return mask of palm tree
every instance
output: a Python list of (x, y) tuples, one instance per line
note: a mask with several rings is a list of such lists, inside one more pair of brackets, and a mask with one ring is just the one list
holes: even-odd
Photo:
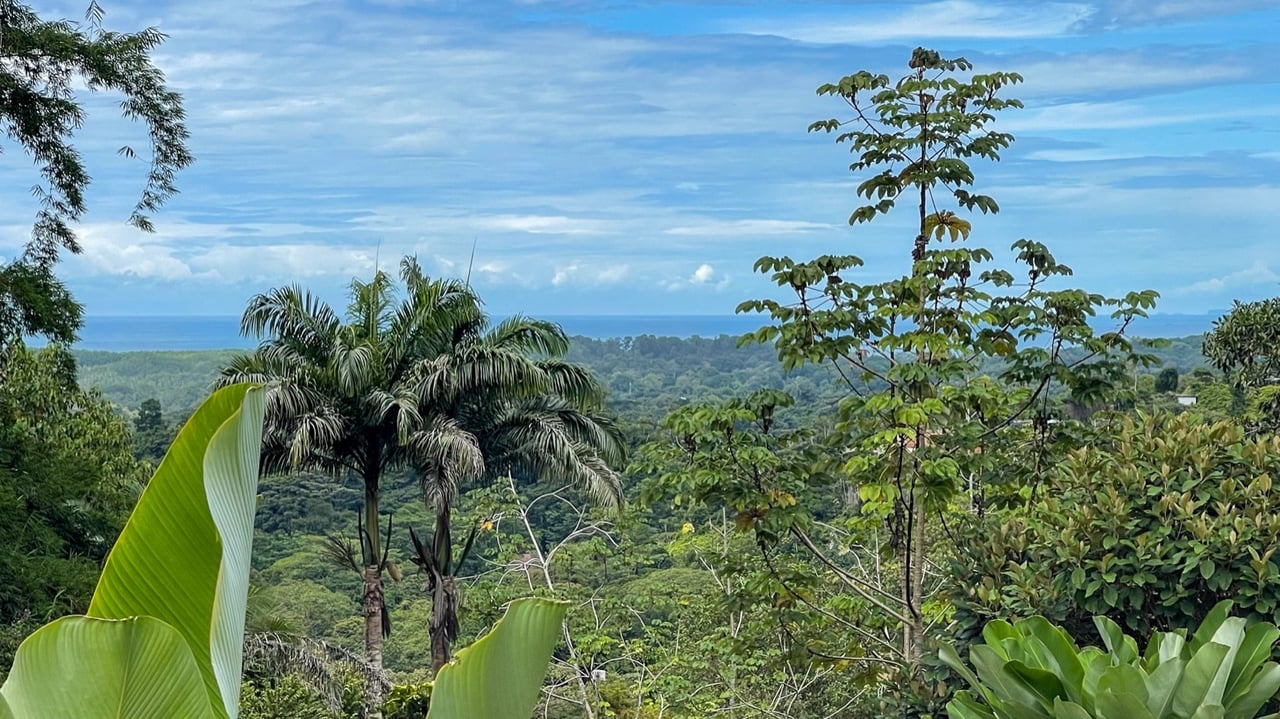
[(421, 365), (426, 372), (420, 379), (421, 412), (436, 426), (449, 428), (423, 439), (450, 438), (447, 447), (414, 447), (415, 466), (427, 507), (435, 512), (434, 532), (424, 541), (411, 531), (419, 566), (426, 574), (433, 605), (430, 633), (433, 674), (449, 661), (452, 644), (458, 636), (458, 598), (455, 579), (476, 535), (473, 526), (455, 560), (451, 514), (462, 488), (477, 481), (511, 476), (567, 482), (584, 488), (599, 503), (616, 509), (622, 502), (622, 488), (615, 468), (625, 460), (621, 432), (603, 414), (604, 390), (586, 368), (562, 360), (570, 345), (560, 326), (516, 316), (491, 327), (483, 316), (462, 319), (442, 337), (437, 360)]
[[(264, 473), (306, 469), (357, 477), (363, 482), (364, 500), (359, 526), (365, 625), (365, 660), (375, 674), (382, 671), (383, 640), (390, 629), (384, 603), (382, 576), (387, 567), (385, 532), (380, 528), (379, 497), (380, 482), (386, 472), (448, 456), (461, 472), (476, 455), (467, 437), (436, 416), (422, 413), (424, 377), (430, 377), (443, 338), (454, 328), (483, 320), (478, 299), (463, 282), (425, 279), (414, 258), (405, 258), (400, 269), (407, 290), (399, 297), (391, 276), (378, 270), (370, 282), (352, 281), (345, 318), (300, 286), (279, 288), (252, 298), (242, 318), (241, 332), (261, 340), (256, 352), (235, 357), (222, 372), (218, 384), (252, 381), (269, 385), (261, 462)], [(380, 718), (384, 692), (381, 682), (368, 681), (365, 688), (365, 716)]]

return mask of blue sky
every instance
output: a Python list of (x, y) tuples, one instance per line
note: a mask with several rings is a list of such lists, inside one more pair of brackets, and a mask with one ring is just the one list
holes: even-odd
[[(159, 214), (156, 234), (141, 234), (123, 223), (146, 167), (114, 155), (120, 144), (142, 142), (140, 128), (115, 118), (115, 97), (94, 98), (88, 126), (78, 135), (94, 176), (81, 256), (66, 260), (61, 271), (92, 314), (238, 314), (249, 296), (272, 286), (300, 281), (338, 302), (349, 279), (414, 252), (435, 275), (464, 273), (475, 240), (474, 280), (492, 311), (538, 314), (719, 314), (772, 289), (750, 266), (762, 254), (854, 253), (867, 259), (862, 281), (902, 273), (910, 242), (909, 217), (850, 228), (845, 221), (856, 203), (846, 150), (805, 129), (811, 120), (841, 115), (842, 105), (813, 91), (861, 68), (897, 75), (918, 43), (970, 59), (980, 70), (1019, 71), (1027, 80), (1012, 93), (1027, 105), (999, 123), (1019, 138), (1000, 164), (976, 166), (980, 187), (1003, 205), (999, 218), (976, 217), (973, 240), (995, 250), (1023, 236), (1045, 241), (1077, 273), (1075, 285), (1110, 294), (1149, 287), (1162, 293), (1160, 312), (1201, 313), (1280, 293), (1280, 244), (1273, 233), (1280, 201), (1280, 91), (1275, 70), (1280, 2), (1240, 0), (1152, 0), (849, 2), (748, 2), (744, 0), (101, 0), (113, 30), (155, 25), (170, 35), (157, 60), (187, 99), (196, 164), (180, 177), (182, 193)], [(0, 215), (8, 226), (0, 256), (14, 253), (35, 210), (26, 191), (37, 176), (15, 153), (0, 164)], [(84, 0), (33, 3), (45, 16), (81, 17)]]

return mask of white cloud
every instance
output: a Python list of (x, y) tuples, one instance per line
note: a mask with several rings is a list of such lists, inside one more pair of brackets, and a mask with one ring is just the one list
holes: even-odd
[(1027, 159), (1063, 163), (1108, 161), (1126, 159), (1134, 159), (1142, 156), (1131, 152), (1102, 148), (1060, 148), (1054, 149), (1037, 150), (1027, 154)]
[(1111, 50), (1083, 53), (1066, 53), (1035, 59), (1009, 67), (1024, 77), (1024, 84), (1015, 88), (1011, 94), (1021, 98), (1078, 96), (1099, 93), (1132, 93), (1139, 90), (1181, 91), (1191, 87), (1240, 82), (1256, 76), (1255, 69), (1246, 58), (1217, 51), (1212, 55), (1173, 56), (1145, 48), (1137, 50)]
[(1197, 19), (1260, 8), (1275, 4), (1275, 0), (1103, 0), (1094, 18), (1098, 25), (1106, 29), (1125, 28), (1145, 24), (1156, 24)]
[(698, 265), (689, 275), (678, 277), (661, 282), (661, 286), (669, 291), (684, 290), (695, 288), (711, 288), (718, 292), (723, 290), (731, 285), (731, 276), (718, 270), (713, 265), (704, 262)]
[(606, 230), (610, 223), (605, 221), (557, 216), (525, 215), (527, 216), (506, 216), (476, 217), (473, 221), (477, 227), (498, 230), (524, 232), (534, 234), (563, 234), (568, 235), (597, 234)]
[(375, 266), (375, 252), (367, 250), (321, 244), (290, 244), (234, 245), (223, 244), (214, 246), (192, 256), (188, 261), (193, 268), (221, 281), (234, 283), (263, 281), (284, 282), (328, 277), (346, 279), (351, 277), (372, 274)]
[(630, 272), (629, 266), (625, 264), (607, 264), (597, 265), (574, 261), (565, 265), (556, 266), (551, 282), (552, 286), (576, 285), (595, 286), (613, 284), (620, 282), (628, 277)]
[(1249, 267), (1220, 276), (1198, 281), (1180, 290), (1179, 294), (1198, 293), (1216, 293), (1267, 284), (1280, 285), (1280, 275), (1274, 271), (1264, 262), (1256, 260)]
[(1012, 115), (1001, 120), (1000, 129), (1015, 132), (1028, 132), (1137, 129), (1166, 126), (1196, 124), (1213, 121), (1280, 116), (1280, 105), (1263, 105), (1237, 106), (1219, 110), (1201, 111), (1181, 109), (1170, 111), (1136, 102), (1094, 102), (1087, 101), (1044, 106)]
[(812, 231), (833, 229), (832, 225), (816, 222), (767, 219), (745, 219), (741, 220), (709, 220), (701, 221), (697, 224), (690, 224), (673, 227), (664, 230), (664, 234), (682, 236), (740, 236), (744, 235), (761, 236), (788, 235)]
[(942, 0), (938, 2), (907, 5), (891, 14), (872, 15), (850, 12), (837, 17), (812, 15), (794, 19), (749, 20), (731, 23), (728, 30), (753, 34), (776, 35), (806, 42), (821, 43), (866, 43), (923, 38), (977, 38), (1000, 39), (1050, 37), (1070, 34), (1093, 14), (1093, 8), (1085, 3), (1039, 2), (1010, 5), (964, 0)]
[(168, 280), (191, 279), (194, 273), (187, 264), (175, 256), (173, 248), (164, 244), (154, 235), (147, 234), (125, 225), (96, 224), (81, 227), (78, 234), (83, 253), (69, 261), (73, 271), (89, 275), (111, 275)]

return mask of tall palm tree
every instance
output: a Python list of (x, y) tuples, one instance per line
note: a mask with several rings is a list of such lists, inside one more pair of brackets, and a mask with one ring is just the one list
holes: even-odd
[[(449, 660), (452, 644), (457, 638), (459, 601), (454, 580), (475, 536), (474, 526), (455, 560), (451, 514), (462, 488), (477, 481), (507, 476), (566, 482), (582, 487), (600, 504), (616, 508), (622, 504), (622, 488), (615, 468), (625, 460), (621, 431), (602, 414), (605, 391), (586, 368), (562, 360), (570, 345), (560, 326), (517, 316), (490, 327), (485, 317), (462, 318), (442, 339), (437, 360), (421, 365), (426, 372), (420, 377), (421, 412), (433, 422), (450, 428), (450, 435), (421, 435), (426, 439), (466, 437), (439, 448), (414, 447), (414, 463), (426, 503), (434, 512), (434, 532), (425, 541), (412, 533), (418, 564), (426, 574), (433, 605), (430, 633), (433, 674)], [(460, 448), (466, 449), (466, 457), (450, 453)]]
[[(413, 257), (404, 259), (400, 274), (406, 286), (402, 297), (389, 274), (378, 271), (370, 282), (352, 281), (348, 309), (343, 317), (309, 292), (297, 286), (279, 288), (252, 298), (242, 317), (241, 333), (261, 340), (256, 352), (235, 357), (222, 372), (218, 384), (255, 381), (268, 385), (262, 461), (263, 472), (307, 469), (358, 477), (364, 485), (363, 513), (359, 524), (365, 625), (365, 660), (375, 673), (382, 670), (383, 641), (389, 629), (383, 595), (382, 575), (387, 566), (385, 532), (380, 528), (379, 493), (382, 476), (391, 470), (447, 458), (452, 471), (472, 471), (467, 462), (476, 462), (472, 439), (435, 415), (423, 414), (423, 377), (429, 377), (443, 339), (459, 326), (483, 320), (478, 299), (463, 282), (426, 279)], [(365, 688), (365, 716), (380, 718), (384, 692), (381, 682), (368, 681)]]

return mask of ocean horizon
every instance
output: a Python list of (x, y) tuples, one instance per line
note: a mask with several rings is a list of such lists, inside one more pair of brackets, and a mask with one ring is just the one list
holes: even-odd
[[(86, 317), (75, 349), (118, 352), (137, 351), (187, 351), (253, 348), (257, 341), (239, 335), (239, 317), (202, 315), (191, 316), (171, 315), (162, 316), (94, 315)], [(714, 338), (723, 335), (741, 335), (767, 324), (762, 315), (551, 315), (540, 317), (560, 325), (568, 335), (600, 340), (649, 335), (663, 337), (689, 338), (693, 337)], [(1173, 338), (1199, 334), (1207, 332), (1218, 315), (1171, 315), (1157, 315), (1135, 322), (1133, 336)]]

